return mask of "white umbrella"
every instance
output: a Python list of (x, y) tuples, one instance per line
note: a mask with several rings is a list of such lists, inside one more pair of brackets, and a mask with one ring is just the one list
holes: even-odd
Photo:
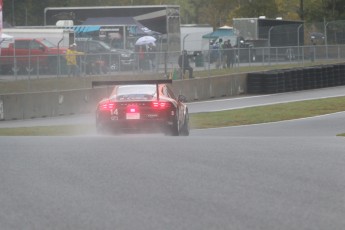
[(144, 37), (140, 37), (136, 42), (135, 45), (143, 45), (154, 44), (156, 40), (157, 39), (151, 36), (142, 36)]

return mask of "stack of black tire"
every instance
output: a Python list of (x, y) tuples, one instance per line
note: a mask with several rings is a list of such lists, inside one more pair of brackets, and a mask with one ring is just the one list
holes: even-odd
[(302, 90), (320, 88), (331, 87), (336, 86), (345, 85), (345, 63), (338, 63), (340, 64), (324, 65), (311, 67), (299, 68), (277, 70), (273, 70), (262, 72), (252, 73), (248, 73), (247, 78), (247, 92), (250, 94), (269, 94)]

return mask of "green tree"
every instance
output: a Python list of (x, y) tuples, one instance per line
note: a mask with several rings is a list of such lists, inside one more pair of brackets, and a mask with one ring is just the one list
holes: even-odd
[(277, 16), (281, 17), (284, 19), (295, 20), (299, 20), (301, 19), (300, 10), (300, 0), (292, 0), (288, 1), (284, 0), (276, 0), (277, 12)]
[[(5, 0), (3, 8), (3, 16), (5, 21), (18, 26), (27, 25), (43, 25), (44, 13), (44, 9), (47, 7), (87, 6), (110, 6), (133, 5), (154, 5), (159, 4), (176, 5), (180, 5), (181, 23), (206, 23), (216, 27), (231, 23), (233, 17), (256, 17), (264, 15), (269, 18), (282, 17), (286, 19), (298, 20), (302, 15), (307, 22), (313, 21), (334, 20), (345, 20), (345, 0), (264, 0), (171, 0), (58, 0)], [(301, 5), (303, 5), (303, 15), (302, 14)]]
[(233, 13), (234, 16), (239, 17), (254, 17), (265, 16), (269, 18), (274, 18), (279, 15), (278, 14), (278, 8), (275, 0), (267, 0), (263, 1), (259, 0), (248, 0), (244, 1), (244, 0), (240, 2), (240, 3)]
[(304, 12), (305, 20), (310, 22), (313, 21), (320, 21), (327, 20), (325, 21), (340, 20), (345, 20), (345, 0), (304, 0)]
[(329, 1), (325, 1), (324, 6), (325, 6), (326, 14), (326, 18), (329, 20), (334, 20), (345, 19), (345, 0), (327, 0)]
[(49, 7), (58, 6), (69, 6), (69, 0), (60, 0), (62, 1), (48, 0), (43, 1), (41, 0), (26, 0), (20, 1), (13, 0), (4, 2), (3, 11), (3, 17), (5, 21), (16, 26), (33, 25), (43, 25), (44, 13), (44, 9), (49, 6)]

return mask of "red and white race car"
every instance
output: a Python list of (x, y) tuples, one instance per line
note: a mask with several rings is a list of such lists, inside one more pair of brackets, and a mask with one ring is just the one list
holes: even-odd
[(189, 119), (188, 108), (186, 104), (186, 97), (180, 95), (176, 98), (170, 86), (172, 82), (171, 80), (141, 80), (139, 81), (96, 81), (92, 82), (92, 87), (110, 85), (114, 85), (112, 92), (108, 98), (104, 98), (98, 103), (96, 111), (96, 128), (99, 133), (120, 133), (128, 131), (145, 132), (161, 132), (167, 135), (177, 136), (181, 135), (185, 136), (189, 136)]

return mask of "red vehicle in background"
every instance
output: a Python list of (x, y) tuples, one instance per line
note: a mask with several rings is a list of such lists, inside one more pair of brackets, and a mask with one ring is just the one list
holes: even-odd
[(21, 73), (41, 74), (45, 73), (52, 74), (58, 73), (60, 67), (61, 71), (61, 66), (65, 65), (66, 61), (64, 57), (66, 53), (67, 48), (61, 48), (57, 47), (46, 39), (19, 38), (21, 39), (15, 39), (13, 43), (9, 43), (8, 47), (1, 48), (1, 54), (0, 59), (1, 71), (3, 74), (14, 73), (12, 72)]

